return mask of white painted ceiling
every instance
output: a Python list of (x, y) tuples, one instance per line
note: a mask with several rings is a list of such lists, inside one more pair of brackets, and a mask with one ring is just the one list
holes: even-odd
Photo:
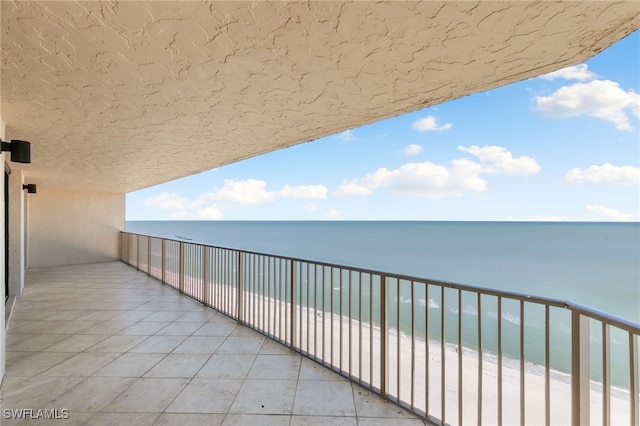
[(74, 189), (120, 192), (136, 190), (414, 110), (551, 71), (583, 61), (640, 27), (640, 3), (632, 1), (596, 2), (353, 2), (256, 2), (1, 2), (1, 115), (6, 125), (6, 138), (32, 142), (32, 164), (23, 166), (30, 183)]

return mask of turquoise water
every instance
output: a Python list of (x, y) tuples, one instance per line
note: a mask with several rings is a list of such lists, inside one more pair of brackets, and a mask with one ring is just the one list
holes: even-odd
[[(575, 302), (640, 324), (640, 223), (466, 222), (274, 222), (196, 221), (138, 222), (126, 223), (127, 231), (150, 235), (186, 239), (218, 246), (372, 269), (387, 272), (511, 291)], [(561, 312), (551, 315), (552, 368), (568, 373), (570, 366), (569, 334), (570, 328), (570, 314)], [(525, 321), (527, 338), (526, 359), (533, 364), (543, 364), (544, 312), (534, 307), (527, 307)], [(612, 362), (614, 383), (624, 388), (628, 379), (628, 344), (624, 335), (613, 331), (611, 338)], [(431, 339), (440, 339), (437, 317), (441, 304), (439, 291), (434, 287), (427, 298), (422, 289), (415, 295), (418, 305), (431, 306), (434, 317), (429, 335)], [(491, 333), (491, 324), (497, 320), (497, 308), (491, 300), (483, 302), (483, 347), (495, 347), (495, 331)], [(505, 302), (502, 315), (505, 336), (517, 335), (520, 320), (518, 303)], [(477, 316), (475, 301), (470, 293), (462, 298), (463, 331), (472, 335)], [(446, 294), (445, 312), (455, 322), (457, 315), (457, 293)], [(504, 352), (507, 357), (518, 358), (519, 341), (506, 338)], [(599, 329), (594, 323), (591, 339), (596, 357), (601, 339)], [(401, 319), (400, 331), (410, 329), (408, 312), (404, 312)], [(456, 342), (456, 329), (450, 328), (447, 334), (447, 341)], [(602, 373), (595, 367), (591, 377), (597, 381)], [(401, 288), (401, 301), (409, 297), (407, 288)], [(424, 337), (426, 329), (417, 329), (417, 334)]]

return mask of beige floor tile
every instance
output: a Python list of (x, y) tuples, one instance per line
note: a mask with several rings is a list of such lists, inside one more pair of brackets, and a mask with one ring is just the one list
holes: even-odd
[(243, 382), (241, 380), (227, 379), (193, 379), (176, 398), (166, 411), (169, 412), (194, 413), (226, 413), (229, 409), (236, 398)]
[(49, 329), (46, 333), (53, 334), (65, 334), (70, 335), (79, 333), (99, 323), (99, 321), (71, 320), (73, 321), (68, 321), (63, 324), (58, 325)]
[(118, 321), (112, 320), (110, 321), (104, 321), (98, 322), (92, 326), (84, 330), (83, 330), (81, 334), (103, 334), (112, 335), (117, 333), (136, 323), (136, 321)]
[(40, 335), (33, 335), (26, 339), (22, 339), (15, 343), (7, 343), (6, 347), (8, 351), (39, 351), (69, 337), (68, 335), (62, 334), (44, 334)]
[(292, 416), (290, 425), (293, 426), (358, 426), (358, 421), (356, 417), (314, 416), (299, 416), (296, 415)]
[(156, 333), (155, 335), (168, 335), (187, 336), (191, 335), (203, 325), (201, 323), (183, 322), (172, 322), (167, 325)]
[(218, 349), (216, 353), (223, 354), (255, 354), (259, 353), (265, 338), (253, 336), (249, 337), (237, 337), (229, 336)]
[(84, 321), (103, 321), (110, 320), (117, 316), (122, 314), (124, 312), (121, 310), (98, 310), (89, 313), (82, 317), (78, 318), (79, 320)]
[(116, 335), (110, 337), (95, 345), (86, 350), (89, 352), (107, 352), (124, 353), (128, 351), (139, 344), (147, 338), (147, 336), (139, 336), (135, 335), (131, 336), (125, 335)]
[(291, 416), (287, 415), (269, 415), (247, 414), (228, 414), (222, 424), (224, 426), (288, 426), (290, 423)]
[(177, 377), (192, 378), (208, 360), (210, 356), (209, 354), (169, 354), (150, 370), (145, 375), (145, 377)]
[(286, 355), (293, 354), (296, 353), (289, 348), (289, 347), (271, 339), (265, 339), (264, 343), (260, 351), (260, 355)]
[(85, 379), (75, 387), (51, 402), (51, 407), (63, 407), (67, 409), (71, 412), (95, 412), (99, 411), (113, 400), (120, 394), (132, 385), (135, 379), (131, 378), (99, 377), (90, 377)]
[(229, 413), (246, 414), (291, 414), (293, 406), (296, 389), (296, 380), (257, 380), (247, 379), (243, 384), (237, 397), (230, 409)]
[[(85, 352), (77, 354), (42, 373), (43, 376), (72, 377), (80, 376), (81, 377), (86, 377), (90, 376), (99, 370), (119, 356), (117, 353), (106, 353), (100, 352), (88, 353)], [(50, 355), (73, 355), (69, 353), (45, 352), (41, 354)]]
[(346, 379), (337, 373), (326, 368), (316, 362), (304, 357), (302, 357), (299, 380), (311, 380), (328, 381), (326, 380), (341, 381)]
[(154, 313), (151, 311), (131, 310), (122, 313), (111, 319), (117, 321), (141, 321)]
[(154, 426), (217, 426), (221, 425), (225, 417), (225, 414), (192, 414), (182, 413), (178, 414), (172, 413), (163, 413), (154, 424)]
[[(149, 321), (170, 322), (176, 320), (184, 315), (184, 311), (172, 311), (166, 310), (168, 311), (162, 311), (156, 312), (149, 316), (143, 319), (142, 321)], [(172, 305), (171, 309), (175, 308)]]
[(45, 351), (58, 352), (80, 352), (85, 350), (108, 338), (108, 335), (75, 334), (70, 336), (66, 335), (64, 339), (46, 348)]
[(237, 325), (233, 323), (223, 322), (210, 322), (203, 325), (194, 332), (194, 336), (229, 336), (237, 326)]
[(2, 426), (11, 426), (15, 424), (18, 424), (22, 426), (39, 425), (41, 426), (45, 425), (52, 426), (84, 426), (96, 413), (68, 412), (64, 413), (63, 409), (48, 409), (51, 410), (58, 410), (56, 411), (49, 411), (49, 415), (54, 416), (46, 419), (37, 417), (37, 411), (33, 411), (32, 417), (36, 417), (28, 420), (9, 420), (3, 419)]
[(390, 402), (382, 400), (379, 396), (371, 392), (356, 385), (353, 385), (354, 402), (358, 418), (368, 417), (371, 418), (391, 418), (395, 419), (408, 418), (416, 418), (416, 416), (406, 411), (394, 404)]
[(141, 377), (165, 357), (165, 354), (149, 354), (127, 353), (122, 355), (95, 373), (94, 376), (121, 377)]
[(289, 354), (291, 355), (258, 355), (255, 360), (247, 378), (256, 379), (268, 379), (291, 380), (297, 380), (299, 375), (301, 359), (300, 355)]
[(73, 353), (36, 352), (27, 357), (18, 359), (10, 363), (8, 361), (6, 364), (5, 376), (36, 376), (62, 363), (74, 355)]
[(140, 335), (149, 336), (154, 334), (169, 324), (168, 322), (142, 321), (141, 321), (119, 332), (118, 334), (123, 335)]
[(197, 374), (195, 378), (223, 378), (244, 379), (250, 370), (257, 355), (234, 355), (214, 354), (200, 370)]
[(103, 409), (104, 412), (128, 413), (158, 413), (163, 412), (186, 385), (190, 381), (187, 379), (165, 378), (141, 378)]
[(62, 377), (38, 377), (34, 378), (25, 378), (19, 386), (13, 386), (9, 389), (2, 388), (2, 409), (39, 408), (47, 407), (48, 403), (75, 386), (83, 380), (81, 377), (74, 378)]
[(186, 313), (182, 316), (175, 321), (182, 322), (188, 322), (205, 323), (214, 317), (216, 314), (207, 308), (203, 308), (203, 309), (191, 311)]
[(118, 426), (122, 425), (131, 426), (149, 426), (154, 424), (160, 414), (154, 413), (149, 414), (143, 413), (97, 413), (86, 425), (95, 426)]
[(423, 426), (426, 424), (423, 420), (417, 419), (406, 419), (374, 418), (358, 418), (358, 425), (361, 426)]
[(166, 354), (171, 352), (183, 342), (187, 338), (184, 336), (157, 336), (155, 335), (148, 338), (141, 343), (130, 350), (131, 353), (161, 353)]
[(204, 336), (188, 336), (178, 347), (173, 350), (173, 353), (210, 354), (214, 353), (218, 349), (225, 339), (224, 337)]
[(356, 415), (351, 384), (349, 381), (306, 381), (300, 380), (298, 383), (293, 411), (294, 415), (312, 415), (335, 416), (343, 416), (352, 417)]

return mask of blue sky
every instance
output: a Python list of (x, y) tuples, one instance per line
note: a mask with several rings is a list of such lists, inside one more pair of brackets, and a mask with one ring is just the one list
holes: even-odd
[(127, 194), (127, 220), (416, 220), (640, 221), (640, 30), (631, 35), (588, 61), (553, 73), (413, 112), (167, 183)]

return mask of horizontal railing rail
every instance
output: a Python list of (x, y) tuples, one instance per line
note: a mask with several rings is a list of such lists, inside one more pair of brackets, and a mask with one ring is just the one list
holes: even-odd
[(121, 260), (202, 303), (260, 332), (436, 424), (567, 424), (580, 425), (594, 423), (639, 425), (639, 343), (640, 325), (572, 302), (500, 290), (484, 288), (330, 263), (221, 247), (160, 237), (121, 232)]

